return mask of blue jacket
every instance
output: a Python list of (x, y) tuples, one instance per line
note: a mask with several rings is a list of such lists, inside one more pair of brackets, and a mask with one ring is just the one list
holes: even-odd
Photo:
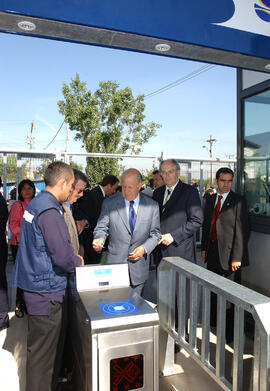
[(39, 215), (46, 210), (51, 209), (55, 209), (63, 215), (61, 206), (54, 196), (50, 192), (43, 191), (30, 202), (24, 214), (20, 235), (20, 242), (15, 264), (13, 275), (13, 284), (26, 291), (41, 293), (47, 293), (56, 292), (65, 289), (67, 285), (67, 274), (65, 271), (54, 264), (37, 222)]

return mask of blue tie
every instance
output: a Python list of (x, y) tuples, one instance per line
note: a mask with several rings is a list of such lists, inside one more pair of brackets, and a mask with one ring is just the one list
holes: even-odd
[(134, 201), (130, 201), (129, 212), (129, 222), (131, 233), (132, 235), (134, 230), (136, 219), (136, 215), (133, 204), (134, 204)]

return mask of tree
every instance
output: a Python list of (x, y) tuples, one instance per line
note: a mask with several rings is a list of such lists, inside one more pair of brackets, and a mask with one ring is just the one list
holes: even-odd
[(78, 170), (83, 171), (83, 165), (78, 163), (74, 161), (70, 158), (69, 165), (73, 168)]
[[(35, 179), (43, 179), (44, 177), (45, 172), (49, 164), (53, 162), (53, 159), (44, 159), (41, 164), (40, 167), (39, 165), (35, 171)], [(76, 162), (74, 162), (71, 158), (69, 164), (72, 168), (74, 168), (82, 171), (83, 170), (83, 166), (80, 164)]]
[[(80, 140), (88, 152), (115, 153), (124, 154), (128, 151), (138, 155), (141, 152), (143, 144), (147, 143), (150, 137), (155, 136), (156, 130), (162, 126), (153, 122), (145, 123), (145, 111), (144, 95), (133, 96), (132, 91), (129, 87), (120, 90), (120, 84), (115, 81), (104, 81), (99, 83), (99, 88), (94, 93), (87, 89), (86, 83), (81, 81), (78, 73), (75, 78), (71, 80), (70, 84), (63, 83), (62, 89), (64, 100), (60, 100), (58, 103), (60, 113), (65, 116), (65, 121), (69, 123), (70, 129), (76, 131), (75, 139)], [(109, 174), (119, 175), (119, 160), (114, 158), (87, 158), (87, 165), (86, 172), (92, 185), (101, 181), (104, 175)]]
[(41, 164), (42, 165), (38, 166), (35, 172), (35, 175), (36, 179), (43, 179), (44, 177), (45, 172), (49, 164), (52, 163), (53, 159), (44, 159)]
[[(17, 177), (17, 160), (16, 155), (8, 155), (7, 158), (7, 182), (15, 182)], [(26, 164), (24, 161), (21, 166), (21, 179), (25, 179), (27, 177), (26, 168)], [(2, 178), (3, 181), (3, 170), (4, 166), (3, 161), (3, 157), (1, 157), (0, 160), (0, 175)]]

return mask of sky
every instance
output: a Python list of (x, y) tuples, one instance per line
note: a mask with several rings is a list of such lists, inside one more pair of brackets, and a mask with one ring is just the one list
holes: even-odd
[[(205, 63), (169, 58), (167, 57), (58, 41), (1, 33), (0, 38), (1, 61), (0, 86), (0, 148), (30, 148), (26, 143), (26, 138), (30, 133), (31, 122), (34, 122), (35, 149), (42, 151), (54, 136), (63, 121), (63, 116), (59, 113), (57, 102), (63, 98), (61, 89), (64, 82), (68, 83), (78, 72), (81, 80), (87, 82), (87, 87), (93, 91), (97, 88), (100, 81), (115, 80), (120, 83), (120, 88), (131, 87), (134, 95), (151, 93), (201, 68)], [(221, 159), (236, 154), (236, 69), (227, 67), (215, 66), (206, 72), (162, 93), (146, 99), (146, 122), (154, 121), (163, 125), (157, 132), (157, 136), (152, 138), (144, 145), (142, 154), (160, 156), (162, 151), (168, 157), (195, 157), (208, 158), (208, 152), (203, 146), (211, 134), (217, 141), (213, 146), (213, 156)], [(65, 150), (65, 128), (63, 127), (54, 141), (47, 150), (53, 150), (57, 147)], [(76, 132), (70, 132), (70, 152), (84, 152), (80, 142), (73, 141)], [(144, 159), (140, 163), (136, 160), (137, 168), (153, 165)], [(125, 165), (133, 163), (129, 160)]]

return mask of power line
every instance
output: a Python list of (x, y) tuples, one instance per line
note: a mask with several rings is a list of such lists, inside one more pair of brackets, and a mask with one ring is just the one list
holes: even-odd
[(199, 75), (200, 74), (209, 70), (214, 67), (216, 66), (214, 65), (207, 64), (194, 71), (167, 85), (146, 95), (145, 94), (145, 98), (151, 97), (156, 95), (167, 90), (176, 86)]
[(57, 136), (59, 133), (65, 121), (64, 119), (61, 125), (56, 133), (52, 139), (44, 149), (43, 147), (43, 150), (47, 149)]
[(30, 120), (24, 119), (10, 120), (11, 119), (6, 120), (4, 119), (0, 119), (0, 122), (30, 122), (33, 120), (29, 119)]
[(205, 72), (215, 67), (216, 65), (207, 64), (192, 72), (186, 75), (181, 78), (176, 80), (173, 82), (146, 95), (145, 94), (145, 99), (147, 99), (166, 91), (183, 83), (186, 81), (187, 81), (200, 75), (200, 74)]

